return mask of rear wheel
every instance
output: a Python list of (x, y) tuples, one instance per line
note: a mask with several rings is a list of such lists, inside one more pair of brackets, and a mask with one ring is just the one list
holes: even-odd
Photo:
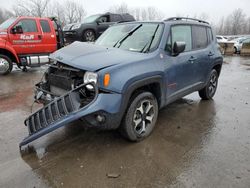
[(237, 54), (238, 52), (236, 47), (234, 47), (234, 53)]
[(95, 34), (93, 30), (86, 30), (83, 34), (83, 41), (90, 42), (94, 42), (96, 38)]
[(0, 74), (5, 75), (9, 74), (12, 70), (13, 66), (13, 64), (11, 60), (8, 56), (2, 55), (0, 53)]
[(148, 92), (142, 92), (134, 98), (131, 102), (125, 115), (123, 119), (121, 130), (124, 137), (131, 141), (140, 141), (149, 136), (153, 129), (156, 123), (158, 115), (158, 104), (156, 99), (152, 93)]
[(199, 96), (204, 100), (208, 100), (212, 99), (216, 92), (218, 83), (218, 74), (216, 70), (214, 69), (213, 69), (210, 74), (209, 81), (206, 86), (206, 87), (199, 91)]

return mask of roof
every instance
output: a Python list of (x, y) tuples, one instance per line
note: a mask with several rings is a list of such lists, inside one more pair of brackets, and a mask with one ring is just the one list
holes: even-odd
[(27, 16), (19, 16), (16, 18), (28, 19), (32, 18), (33, 19), (47, 19), (51, 20), (51, 18), (45, 17), (41, 17)]
[(182, 17), (171, 17), (169, 18), (164, 20), (164, 22), (170, 22), (174, 23), (177, 22), (182, 24), (189, 23), (193, 24), (206, 26), (210, 26), (211, 25), (207, 22), (206, 21), (194, 18)]

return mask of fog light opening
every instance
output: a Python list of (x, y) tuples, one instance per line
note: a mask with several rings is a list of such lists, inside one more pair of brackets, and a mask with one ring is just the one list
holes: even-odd
[(106, 119), (104, 115), (100, 114), (96, 115), (96, 120), (100, 123), (104, 123)]
[(86, 85), (86, 88), (91, 91), (95, 90), (94, 89), (94, 86), (90, 84)]

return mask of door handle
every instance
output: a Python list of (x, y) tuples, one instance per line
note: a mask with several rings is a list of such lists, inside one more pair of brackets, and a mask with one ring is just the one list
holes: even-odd
[(213, 56), (214, 54), (214, 53), (210, 51), (208, 55), (209, 56)]
[(38, 35), (38, 39), (41, 40), (42, 39), (42, 35)]
[(193, 56), (192, 55), (188, 61), (192, 63), (196, 60), (197, 60), (197, 58)]

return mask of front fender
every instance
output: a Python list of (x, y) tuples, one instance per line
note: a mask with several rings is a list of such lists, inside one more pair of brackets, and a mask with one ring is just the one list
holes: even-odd
[(0, 49), (1, 49), (5, 50), (12, 54), (15, 58), (16, 59), (16, 63), (19, 63), (19, 59), (15, 50), (9, 42), (3, 39), (0, 39)]
[(123, 90), (123, 96), (122, 103), (120, 111), (123, 113), (125, 112), (127, 105), (128, 104), (130, 99), (132, 95), (135, 90), (144, 86), (155, 83), (160, 84), (161, 92), (161, 107), (164, 103), (165, 99), (164, 95), (165, 96), (164, 82), (162, 81), (164, 80), (162, 75), (160, 74), (154, 74), (156, 75), (147, 76), (149, 75), (144, 75), (144, 77), (139, 79), (135, 81), (133, 79), (132, 83), (131, 81), (129, 81), (124, 85)]

